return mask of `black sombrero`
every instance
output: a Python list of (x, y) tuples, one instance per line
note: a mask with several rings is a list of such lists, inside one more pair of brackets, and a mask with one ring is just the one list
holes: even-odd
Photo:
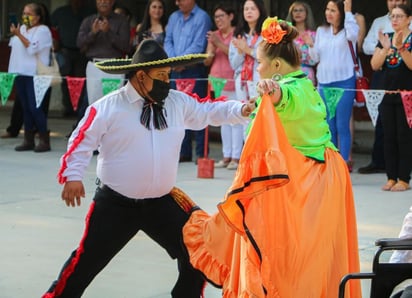
[(204, 62), (202, 61), (209, 56), (206, 54), (192, 54), (174, 57), (169, 58), (164, 50), (159, 43), (152, 39), (148, 39), (142, 41), (134, 54), (132, 59), (111, 59), (102, 61), (95, 63), (96, 67), (107, 73), (118, 74), (124, 74), (133, 71), (144, 69), (169, 66), (172, 67), (182, 66)]

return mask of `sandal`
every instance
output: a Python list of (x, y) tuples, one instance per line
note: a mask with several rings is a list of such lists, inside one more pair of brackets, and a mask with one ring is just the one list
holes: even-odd
[(408, 183), (401, 180), (400, 180), (389, 190), (393, 192), (405, 191), (409, 189), (410, 189), (410, 187)]
[(389, 179), (385, 185), (381, 188), (384, 191), (391, 191), (392, 187), (393, 187), (398, 183), (395, 180), (391, 179)]
[(226, 168), (229, 164), (231, 160), (230, 159), (228, 160), (223, 159), (216, 163), (214, 165), (215, 168)]

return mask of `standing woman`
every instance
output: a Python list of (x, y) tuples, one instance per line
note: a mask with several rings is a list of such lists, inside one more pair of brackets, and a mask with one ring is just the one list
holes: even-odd
[(375, 71), (382, 69), (383, 73), (383, 89), (397, 91), (393, 93), (386, 92), (382, 101), (379, 107), (379, 113), (382, 118), (382, 122), (384, 134), (384, 147), (385, 165), (388, 182), (381, 188), (386, 191), (403, 191), (410, 188), (409, 184), (412, 167), (412, 130), (408, 125), (403, 105), (401, 96), (398, 90), (410, 90), (412, 79), (412, 35), (409, 27), (412, 19), (410, 6), (402, 5), (397, 5), (390, 13), (391, 22), (394, 33), (387, 33), (379, 32), (379, 42), (372, 57), (371, 62), (372, 69)]
[[(44, 11), (39, 3), (30, 3), (25, 5), (23, 12), (23, 24), (15, 26), (11, 23), (10, 30), (12, 37), (9, 43), (11, 50), (8, 72), (18, 74), (15, 81), (17, 93), (20, 99), (23, 108), (24, 126), (24, 139), (23, 143), (15, 148), (16, 151), (22, 151), (33, 150), (36, 152), (41, 152), (50, 151), (49, 133), (47, 125), (47, 118), (41, 107), (37, 108), (34, 89), (33, 77), (36, 73), (37, 58), (45, 65), (49, 65), (50, 61), (50, 54), (52, 46), (52, 36), (49, 28), (45, 24), (45, 18)], [(36, 146), (34, 141), (36, 128), (38, 132), (40, 141)]]
[[(206, 66), (210, 66), (210, 70), (209, 74), (213, 77), (227, 80), (221, 95), (225, 96), (229, 99), (236, 99), (235, 87), (233, 79), (234, 72), (231, 66), (228, 58), (229, 46), (232, 40), (234, 31), (235, 16), (234, 9), (230, 6), (223, 4), (218, 4), (213, 11), (213, 17), (217, 30), (207, 32), (208, 42), (207, 49), (208, 57), (204, 62)], [(243, 146), (243, 124), (223, 124), (221, 127), (221, 137), (222, 143), (223, 159), (214, 164), (216, 168), (222, 168), (235, 169), (237, 167)]]
[(151, 38), (155, 40), (163, 46), (164, 41), (165, 37), (165, 29), (167, 22), (167, 18), (165, 12), (165, 4), (164, 0), (150, 0), (146, 6), (146, 7), (142, 22), (136, 26), (136, 36), (135, 41), (133, 45), (136, 48), (139, 43), (144, 39)]
[(262, 41), (261, 33), (261, 29), (263, 22), (267, 17), (267, 13), (263, 1), (259, 0), (246, 0), (241, 7), (238, 23), (234, 32), (234, 37), (229, 47), (229, 60), (231, 65), (234, 70), (235, 87), (237, 100), (246, 101), (253, 97), (257, 96), (255, 86), (259, 79), (259, 75), (257, 71), (256, 52), (258, 45)]
[(353, 61), (348, 41), (352, 42), (351, 46), (355, 49), (358, 37), (359, 27), (351, 11), (352, 7), (351, 0), (330, 0), (327, 4), (325, 12), (325, 25), (318, 27), (316, 34), (316, 39), (314, 44), (310, 46), (309, 52), (312, 58), (318, 62), (317, 71), (316, 75), (321, 96), (326, 102), (324, 88), (341, 88), (345, 91), (336, 106), (336, 112), (334, 117), (330, 119), (330, 115), (331, 111), (328, 110), (328, 121), (332, 136), (333, 143), (338, 147), (341, 154), (347, 164), (350, 171), (352, 170), (352, 162), (350, 159), (350, 155), (352, 139), (350, 131), (350, 119), (352, 114), (353, 102), (355, 96), (356, 80)]
[(298, 37), (294, 41), (300, 50), (301, 54), (301, 65), (302, 69), (308, 77), (313, 83), (316, 87), (316, 80), (315, 69), (316, 63), (311, 57), (309, 53), (309, 45), (314, 43), (316, 32), (315, 22), (311, 8), (306, 2), (300, 1), (294, 1), (289, 8), (289, 12), (286, 20), (292, 23), (293, 26), (295, 26), (299, 33)]

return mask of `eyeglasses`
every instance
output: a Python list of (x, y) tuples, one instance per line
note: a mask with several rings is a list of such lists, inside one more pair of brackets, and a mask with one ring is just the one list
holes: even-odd
[(295, 13), (305, 12), (305, 9), (303, 8), (299, 8), (301, 9), (293, 9), (292, 12)]
[(226, 17), (225, 16), (225, 14), (219, 14), (217, 15), (216, 16), (215, 14), (214, 19), (218, 19)]
[(400, 14), (396, 15), (396, 14), (394, 15), (390, 15), (390, 18), (391, 20), (396, 19), (401, 19), (405, 17), (408, 17), (404, 14)]

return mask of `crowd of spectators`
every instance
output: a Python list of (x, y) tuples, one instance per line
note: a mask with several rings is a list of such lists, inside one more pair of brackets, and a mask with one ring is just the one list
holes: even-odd
[[(255, 86), (260, 77), (256, 72), (256, 48), (261, 39), (260, 30), (262, 22), (268, 14), (262, 0), (247, 0), (238, 5), (239, 10), (227, 1), (217, 4), (209, 14), (198, 5), (195, 0), (176, 1), (177, 9), (169, 15), (164, 0), (152, 0), (148, 2), (141, 19), (137, 19), (134, 12), (125, 7), (115, 5), (115, 0), (97, 1), (95, 9), (88, 8), (84, 1), (72, 0), (52, 12), (50, 28), (53, 38), (53, 49), (59, 62), (62, 77), (70, 76), (87, 78), (78, 109), (73, 111), (67, 85), (67, 80), (63, 79), (61, 84), (63, 115), (81, 118), (87, 105), (102, 96), (102, 87), (99, 78), (108, 75), (99, 72), (93, 65), (95, 61), (110, 58), (131, 57), (142, 40), (150, 38), (159, 42), (169, 56), (208, 52), (210, 56), (205, 63), (183, 68), (173, 68), (171, 79), (175, 89), (175, 80), (191, 78), (196, 80), (192, 92), (203, 98), (210, 94), (212, 88), (207, 79), (209, 75), (225, 78), (226, 85), (222, 94), (243, 101), (253, 100), (256, 96)], [(296, 1), (291, 4), (287, 14), (283, 17), (298, 29), (299, 35), (295, 41), (301, 52), (301, 67), (317, 88), (326, 102), (325, 88), (343, 88), (344, 92), (332, 116), (329, 110), (328, 121), (331, 128), (332, 139), (348, 165), (348, 169), (352, 171), (353, 119), (353, 104), (355, 85), (355, 75), (349, 47), (353, 47), (358, 56), (362, 56), (363, 68), (370, 69), (370, 59), (378, 43), (378, 31), (385, 33), (393, 32), (391, 20), (391, 10), (399, 4), (410, 5), (406, 0), (387, 0), (388, 13), (374, 20), (369, 29), (356, 1), (352, 6), (352, 0), (331, 0), (325, 4), (323, 22), (316, 25), (310, 3), (306, 1)], [(226, 127), (222, 129), (223, 158), (214, 165), (230, 169), (236, 169), (243, 143), (244, 133), (234, 127)], [(192, 161), (204, 156), (205, 135), (202, 131), (187, 131), (182, 146), (180, 162)], [(376, 126), (376, 139), (374, 144), (371, 164), (358, 169), (361, 174), (385, 172), (382, 123), (379, 115)], [(382, 89), (382, 71), (378, 69), (373, 72), (372, 88)], [(18, 136), (19, 128), (11, 130), (12, 124), (2, 138), (13, 138)], [(221, 24), (227, 14), (230, 29), (222, 29)], [(196, 143), (195, 158), (192, 157), (192, 138), (194, 134)], [(231, 65), (224, 74), (217, 66)], [(17, 93), (15, 102), (21, 102)], [(114, 76), (124, 80), (124, 76)], [(47, 109), (43, 108), (47, 117)]]

